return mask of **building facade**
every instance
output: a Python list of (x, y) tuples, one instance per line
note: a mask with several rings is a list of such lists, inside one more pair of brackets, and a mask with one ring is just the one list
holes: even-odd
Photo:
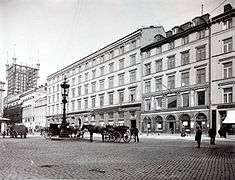
[(36, 67), (31, 67), (26, 65), (18, 64), (16, 62), (16, 58), (13, 58), (12, 64), (6, 64), (6, 70), (7, 88), (7, 96), (8, 96), (21, 93), (33, 88), (36, 88), (37, 86), (38, 75), (40, 64), (37, 64)]
[(22, 104), (21, 103), (22, 111), (22, 123), (27, 127), (29, 132), (32, 133), (33, 133), (40, 127), (45, 127), (46, 125), (46, 111), (45, 106), (46, 108), (45, 99), (46, 99), (45, 96), (47, 95), (47, 91), (46, 86), (40, 86), (40, 87), (29, 90), (21, 94), (20, 97)]
[[(235, 9), (230, 5), (226, 5), (224, 8), (224, 12), (221, 14), (212, 18), (212, 24), (211, 28), (212, 36), (212, 61), (211, 65), (212, 71), (211, 70), (212, 82), (212, 124), (216, 129), (220, 129), (226, 117), (229, 116), (228, 111), (232, 111), (235, 112)], [(233, 123), (227, 125), (229, 134), (235, 134), (235, 117), (230, 117), (234, 120)]]
[(48, 124), (46, 120), (47, 104), (47, 95), (43, 95), (43, 96), (39, 98), (39, 99), (35, 101), (35, 129), (40, 129), (42, 127), (48, 127)]
[(47, 103), (47, 117), (48, 123), (60, 123), (62, 118), (62, 109), (63, 105), (61, 101), (61, 90), (60, 85), (63, 81), (65, 75), (66, 76), (70, 85), (67, 109), (67, 120), (70, 124), (74, 124), (80, 126), (85, 123), (100, 125), (123, 125), (140, 127), (141, 99), (141, 78), (142, 65), (140, 53), (140, 48), (149, 44), (153, 41), (153, 37), (157, 34), (165, 35), (163, 27), (151, 27), (140, 29), (122, 38), (67, 67), (47, 77), (48, 90)]
[[(166, 33), (166, 38), (159, 35), (155, 36), (155, 42), (141, 49), (143, 62), (143, 88), (142, 111), (141, 115), (142, 125), (142, 131), (147, 131), (148, 127), (153, 132), (178, 133), (184, 131), (188, 133), (194, 133), (197, 126), (201, 127), (203, 132), (207, 133), (209, 128), (213, 128), (219, 131), (228, 110), (234, 110), (234, 90), (234, 74), (235, 70), (234, 65), (234, 20), (234, 10), (230, 4), (223, 7), (225, 12), (215, 17), (209, 19), (209, 13), (195, 18), (191, 21), (176, 27)], [(230, 124), (231, 131), (234, 131), (235, 121), (234, 124)]]
[(155, 42), (141, 49), (142, 53), (143, 69), (142, 73), (143, 79), (142, 104), (141, 123), (143, 132), (150, 130), (151, 132), (178, 133), (184, 129), (187, 133), (194, 133), (196, 126), (200, 126), (205, 133), (209, 126), (209, 100), (208, 86), (209, 56), (209, 29), (208, 31), (209, 14), (207, 14), (195, 18), (191, 21), (179, 26), (177, 26), (166, 32), (166, 36), (165, 37), (158, 35), (155, 36)]
[(22, 109), (21, 105), (22, 101), (21, 102), (20, 95), (22, 94), (18, 94), (14, 95), (8, 96), (4, 98), (4, 106), (3, 117), (11, 119), (9, 123), (12, 124), (18, 123), (22, 123)]

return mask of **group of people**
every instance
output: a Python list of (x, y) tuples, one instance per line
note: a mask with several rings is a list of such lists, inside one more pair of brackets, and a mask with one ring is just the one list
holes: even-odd
[[(213, 128), (211, 130), (210, 128), (208, 132), (210, 139), (210, 143), (211, 145), (215, 145), (216, 130)], [(195, 141), (197, 141), (197, 146), (198, 144), (197, 148), (200, 148), (201, 142), (202, 131), (201, 131), (199, 127), (197, 127), (197, 129), (195, 137)]]

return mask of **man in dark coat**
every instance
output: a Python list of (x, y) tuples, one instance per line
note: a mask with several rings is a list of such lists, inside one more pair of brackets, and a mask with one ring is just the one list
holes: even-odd
[(215, 142), (216, 130), (212, 128), (211, 129), (210, 128), (208, 132), (210, 139), (210, 144), (215, 145)]
[(134, 136), (134, 140), (136, 143), (136, 139), (138, 143), (139, 142), (139, 138), (138, 135), (139, 131), (137, 127), (135, 127), (133, 132)]
[(198, 147), (196, 148), (200, 148), (201, 142), (202, 131), (198, 128), (200, 127), (197, 127), (197, 129), (195, 137), (195, 141), (197, 141)]

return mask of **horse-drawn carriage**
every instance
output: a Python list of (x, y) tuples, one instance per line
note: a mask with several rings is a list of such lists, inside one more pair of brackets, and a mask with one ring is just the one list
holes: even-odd
[(107, 125), (106, 127), (101, 126), (87, 125), (83, 125), (81, 131), (84, 131), (86, 128), (90, 133), (90, 141), (94, 140), (93, 139), (93, 133), (98, 133), (102, 135), (102, 141), (111, 142), (120, 142), (122, 138), (123, 140), (123, 141), (127, 143), (130, 142), (131, 138), (131, 135), (129, 131), (129, 127), (125, 126), (118, 126), (116, 127)]
[(111, 126), (106, 126), (107, 131), (106, 132), (104, 135), (104, 139), (105, 141), (116, 142), (120, 142), (122, 138), (123, 140), (123, 141), (127, 143), (130, 142), (131, 138), (130, 132), (129, 131), (129, 127), (125, 126), (119, 126), (115, 127)]
[[(50, 124), (50, 126), (43, 129), (42, 131), (42, 135), (47, 139), (52, 137), (59, 136), (60, 132), (60, 124)], [(67, 129), (70, 136), (70, 137), (75, 136), (73, 137), (80, 136), (81, 132), (78, 127), (69, 126), (69, 128)]]

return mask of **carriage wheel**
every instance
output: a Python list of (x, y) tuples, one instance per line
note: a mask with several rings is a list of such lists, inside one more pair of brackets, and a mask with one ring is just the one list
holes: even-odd
[(108, 133), (104, 133), (103, 135), (104, 139), (103, 138), (104, 142), (108, 142), (110, 140), (109, 137), (110, 135)]
[(124, 143), (125, 142), (127, 143), (130, 142), (131, 138), (131, 136), (129, 132), (125, 132), (123, 136)]
[(46, 139), (50, 139), (51, 137), (51, 133), (47, 132), (44, 133), (44, 138)]
[(121, 136), (120, 132), (116, 131), (114, 131), (113, 135), (115, 138), (115, 142), (120, 142), (121, 140)]
[(111, 142), (115, 142), (115, 138), (116, 140), (114, 133), (109, 133), (109, 141)]

